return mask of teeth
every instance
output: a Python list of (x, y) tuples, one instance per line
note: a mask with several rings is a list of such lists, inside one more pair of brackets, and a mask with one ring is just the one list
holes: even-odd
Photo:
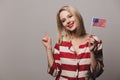
[(73, 22), (71, 22), (68, 26), (68, 27), (72, 27), (73, 26)]

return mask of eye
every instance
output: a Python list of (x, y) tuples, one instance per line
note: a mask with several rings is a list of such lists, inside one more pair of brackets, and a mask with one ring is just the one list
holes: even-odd
[(61, 21), (62, 23), (65, 22), (65, 19), (62, 19)]
[(69, 18), (73, 17), (71, 16), (73, 15), (68, 15)]

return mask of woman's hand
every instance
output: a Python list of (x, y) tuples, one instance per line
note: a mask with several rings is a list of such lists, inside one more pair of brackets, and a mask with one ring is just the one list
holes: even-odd
[(89, 41), (89, 48), (91, 52), (96, 52), (96, 51), (98, 47), (97, 48), (98, 44), (98, 40), (97, 42), (94, 38), (90, 38)]
[(46, 34), (45, 32), (44, 38), (43, 36), (42, 42), (46, 49), (52, 49), (52, 42), (50, 37), (47, 32)]

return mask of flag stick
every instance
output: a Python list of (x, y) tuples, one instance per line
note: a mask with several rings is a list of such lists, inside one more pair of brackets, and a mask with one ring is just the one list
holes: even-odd
[(90, 27), (90, 35), (92, 32), (92, 24)]
[(93, 17), (92, 19), (90, 29), (90, 34), (92, 34), (92, 29), (93, 25), (92, 27), (93, 21)]

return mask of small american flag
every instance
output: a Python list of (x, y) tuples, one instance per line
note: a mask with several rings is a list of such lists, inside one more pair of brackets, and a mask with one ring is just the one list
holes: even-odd
[(97, 18), (93, 18), (92, 22), (92, 26), (101, 27), (105, 28), (106, 26), (106, 20), (104, 19)]

